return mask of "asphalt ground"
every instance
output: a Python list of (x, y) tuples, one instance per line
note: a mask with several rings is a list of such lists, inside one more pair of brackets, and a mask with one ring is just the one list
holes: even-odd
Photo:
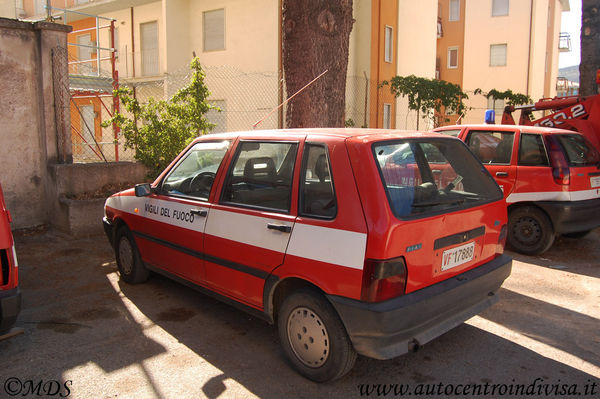
[(145, 284), (133, 286), (119, 281), (112, 249), (103, 235), (77, 239), (52, 231), (24, 232), (16, 237), (23, 305), (16, 327), (23, 329), (23, 333), (0, 342), (0, 397), (145, 398), (341, 398), (410, 396), (417, 397), (600, 397), (600, 229), (581, 239), (559, 238), (548, 252), (536, 258), (508, 252), (514, 258), (512, 274), (501, 289), (499, 303), (415, 352), (392, 360), (382, 361), (359, 357), (353, 370), (340, 380), (324, 385), (306, 380), (288, 367), (281, 352), (275, 327), (166, 278), (154, 276)]

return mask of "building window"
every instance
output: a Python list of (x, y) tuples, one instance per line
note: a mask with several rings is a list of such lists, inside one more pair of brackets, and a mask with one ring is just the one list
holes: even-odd
[(490, 66), (507, 66), (507, 44), (494, 44), (490, 46)]
[(159, 74), (159, 61), (158, 38), (158, 23), (154, 21), (151, 22), (140, 24), (141, 42), (141, 58), (142, 76), (155, 76)]
[(509, 13), (509, 0), (493, 0), (492, 3), (492, 16), (507, 16)]
[(92, 48), (93, 44), (91, 38), (91, 34), (83, 34), (77, 36), (76, 40), (78, 45), (77, 49), (78, 55), (78, 59), (77, 70), (80, 75), (94, 75), (95, 63), (92, 57), (93, 50)]
[(387, 62), (391, 63), (393, 59), (393, 28), (389, 26), (385, 26), (385, 51), (384, 58), (385, 62)]
[(459, 21), (460, 17), (460, 0), (450, 0), (449, 7), (450, 5), (449, 14), (449, 21)]
[(384, 103), (383, 108), (383, 128), (386, 129), (390, 129), (391, 127), (391, 108), (392, 108), (391, 104)]
[(225, 50), (225, 20), (224, 9), (220, 9), (216, 10), (203, 12), (203, 41), (204, 51), (210, 51)]
[(449, 47), (448, 50), (448, 55), (447, 66), (449, 69), (453, 69), (458, 68), (458, 47)]
[(93, 105), (80, 105), (79, 108), (81, 112), (80, 117), (80, 124), (82, 135), (83, 142), (87, 145), (93, 145), (95, 142), (95, 136), (94, 132), (95, 128), (95, 114)]

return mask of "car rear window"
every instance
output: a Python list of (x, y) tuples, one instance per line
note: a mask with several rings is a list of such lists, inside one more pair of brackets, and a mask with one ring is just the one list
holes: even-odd
[(476, 205), (501, 199), (502, 193), (498, 186), (482, 165), (472, 154), (461, 141), (453, 139), (410, 139), (375, 143), (373, 147), (374, 153), (386, 191), (391, 209), (397, 217), (406, 218), (423, 216)]
[(600, 164), (600, 154), (583, 136), (574, 134), (559, 135), (559, 140), (563, 148), (570, 166), (590, 166)]

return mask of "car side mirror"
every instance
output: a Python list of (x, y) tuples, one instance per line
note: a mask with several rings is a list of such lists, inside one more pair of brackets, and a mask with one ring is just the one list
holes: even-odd
[(135, 193), (136, 197), (143, 197), (148, 196), (152, 193), (152, 189), (149, 183), (144, 183), (140, 184), (135, 185)]

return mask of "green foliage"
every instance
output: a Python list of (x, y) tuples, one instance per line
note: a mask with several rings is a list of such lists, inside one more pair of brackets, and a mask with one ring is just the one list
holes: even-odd
[[(463, 100), (468, 98), (467, 94), (463, 92), (460, 86), (446, 81), (426, 78), (411, 75), (406, 77), (396, 76), (389, 81), (382, 82), (381, 86), (389, 85), (392, 93), (397, 97), (403, 96), (408, 98), (408, 108), (424, 114), (429, 118), (433, 118), (435, 126), (439, 126), (444, 121), (448, 121), (446, 114), (461, 114), (465, 112), (465, 106)], [(419, 123), (419, 117), (416, 122)]]
[(345, 126), (346, 128), (350, 128), (355, 127), (355, 123), (352, 118), (348, 118), (350, 119), (345, 120)]
[(487, 99), (492, 98), (495, 100), (506, 100), (506, 105), (514, 106), (521, 105), (529, 104), (533, 102), (531, 98), (524, 94), (518, 93), (514, 93), (509, 89), (502, 92), (495, 89), (491, 89), (488, 93), (484, 93), (481, 89), (477, 88), (474, 93), (484, 95)]
[(102, 126), (106, 127), (114, 123), (120, 128), (125, 139), (125, 147), (135, 149), (135, 158), (150, 169), (150, 176), (156, 176), (196, 137), (207, 133), (215, 126), (206, 119), (205, 114), (211, 109), (219, 109), (209, 104), (207, 100), (210, 94), (204, 82), (205, 75), (202, 69), (198, 58), (194, 58), (190, 65), (192, 73), (189, 84), (181, 89), (169, 100), (157, 100), (150, 98), (147, 104), (142, 104), (134, 97), (131, 89), (122, 87), (113, 93), (119, 97), (123, 108), (133, 117), (130, 118), (121, 113), (117, 113), (110, 119), (103, 122)]

